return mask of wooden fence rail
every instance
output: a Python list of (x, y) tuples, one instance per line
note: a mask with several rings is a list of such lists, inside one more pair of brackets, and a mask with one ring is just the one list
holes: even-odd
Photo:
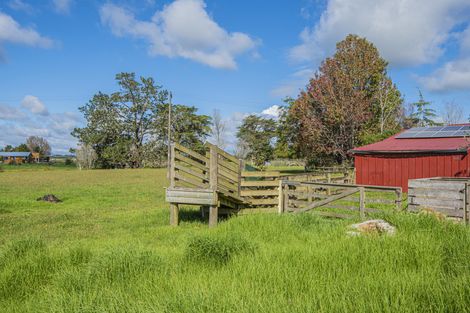
[[(304, 212), (313, 210), (318, 211), (323, 215), (346, 218), (353, 216), (354, 212), (358, 213), (361, 218), (365, 217), (367, 213), (375, 213), (381, 210), (376, 207), (379, 203), (380, 208), (387, 207), (391, 209), (402, 210), (402, 192), (401, 188), (363, 185), (309, 182), (282, 181), (279, 196), (279, 212)], [(325, 208), (329, 209), (329, 211), (320, 210)]]

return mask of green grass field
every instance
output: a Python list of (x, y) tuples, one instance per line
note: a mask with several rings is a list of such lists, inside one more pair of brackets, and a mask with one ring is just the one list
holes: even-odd
[[(168, 227), (169, 211), (164, 201), (165, 171), (148, 169), (136, 170), (104, 170), (42, 169), (26, 168), (6, 169), (0, 173), (0, 312), (312, 312), (470, 312), (470, 231), (463, 226), (415, 215), (387, 213), (384, 217), (398, 228), (396, 236), (347, 237), (345, 233), (349, 221), (323, 219), (309, 214), (261, 214), (236, 217), (223, 221), (216, 229), (208, 229), (206, 222), (201, 220), (196, 209), (184, 208), (181, 214), (181, 225), (176, 228)], [(34, 199), (51, 192), (64, 201), (57, 204), (39, 202)]]

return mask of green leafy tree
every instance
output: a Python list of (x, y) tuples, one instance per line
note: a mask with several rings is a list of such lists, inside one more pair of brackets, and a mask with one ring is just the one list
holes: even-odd
[(75, 128), (72, 135), (78, 138), (81, 144), (90, 146), (97, 154), (96, 166), (104, 168), (117, 167), (125, 166), (130, 159), (129, 152), (131, 143), (131, 139), (121, 119), (121, 105), (113, 103), (111, 96), (101, 93), (97, 93), (87, 104), (79, 109), (84, 115), (87, 122), (86, 127), (82, 128)]
[(13, 148), (12, 151), (17, 152), (30, 152), (30, 150), (28, 146), (24, 143), (23, 143), (19, 145), (18, 146)]
[(292, 114), (296, 133), (295, 144), (301, 154), (306, 157), (310, 165), (325, 165), (333, 163), (343, 163), (349, 160), (349, 150), (368, 141), (372, 135), (378, 133), (385, 134), (389, 131), (397, 129), (401, 110), (402, 100), (400, 93), (387, 75), (387, 63), (380, 55), (376, 47), (368, 41), (355, 35), (348, 35), (345, 39), (337, 44), (336, 51), (333, 56), (323, 61), (319, 69), (306, 88), (295, 101), (288, 113)]
[(121, 73), (116, 75), (116, 81), (120, 87), (119, 91), (109, 95), (101, 93), (96, 94), (86, 105), (80, 108), (87, 121), (86, 127), (75, 129), (72, 134), (79, 139), (81, 143), (91, 145), (98, 157), (97, 164), (102, 167), (120, 167), (124, 166), (139, 167), (143, 166), (144, 150), (144, 143), (148, 138), (152, 129), (152, 121), (156, 118), (155, 113), (157, 106), (167, 101), (168, 97), (168, 92), (154, 82), (153, 78), (140, 77), (137, 81), (134, 73)]
[(276, 137), (276, 141), (274, 149), (274, 153), (276, 158), (296, 158), (297, 156), (295, 144), (295, 136), (298, 131), (298, 125), (297, 120), (293, 118), (289, 111), (295, 101), (293, 98), (289, 98), (284, 99), (285, 106), (282, 106), (279, 111), (279, 118), (277, 122)]
[(419, 94), (419, 100), (413, 104), (414, 112), (409, 116), (412, 120), (414, 125), (421, 127), (437, 125), (437, 123), (432, 119), (438, 116), (437, 115), (434, 109), (430, 108), (431, 102), (425, 100), (421, 90), (418, 90)]
[(276, 122), (273, 120), (264, 118), (254, 115), (249, 115), (243, 120), (242, 124), (238, 129), (237, 136), (238, 140), (245, 143), (248, 149), (247, 157), (252, 161), (254, 165), (262, 167), (268, 161), (272, 159), (274, 150), (273, 147), (273, 143), (276, 133)]
[(14, 148), (12, 145), (7, 145), (1, 150), (4, 152), (12, 152)]
[[(75, 129), (72, 134), (79, 139), (81, 144), (90, 145), (97, 155), (95, 167), (141, 167), (145, 165), (154, 165), (166, 158), (168, 117), (168, 108), (169, 92), (156, 84), (152, 78), (141, 77), (137, 80), (134, 73), (121, 73), (115, 76), (121, 90), (110, 95), (99, 92), (84, 106), (80, 108), (87, 122), (85, 127)], [(210, 130), (210, 118), (206, 116), (197, 116), (195, 108), (181, 105), (174, 105), (172, 112), (172, 124), (173, 140), (191, 148), (202, 146), (202, 141)]]
[[(171, 140), (193, 150), (203, 153), (203, 146), (204, 142), (211, 131), (211, 117), (206, 115), (201, 115), (197, 114), (197, 108), (180, 104), (172, 105), (171, 120)], [(168, 139), (167, 133), (168, 127), (168, 116), (169, 104), (160, 104), (155, 107), (155, 119), (152, 123), (152, 136), (146, 146), (147, 150), (147, 161), (153, 164), (158, 164), (163, 165), (167, 157)]]

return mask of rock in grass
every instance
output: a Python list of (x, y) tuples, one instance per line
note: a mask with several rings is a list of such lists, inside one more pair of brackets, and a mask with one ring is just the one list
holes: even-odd
[(37, 201), (43, 201), (55, 203), (62, 202), (62, 200), (58, 199), (55, 195), (51, 194), (47, 194), (47, 195), (42, 196), (44, 197), (37, 198)]
[(377, 220), (370, 220), (363, 222), (351, 225), (349, 227), (350, 230), (346, 233), (349, 235), (354, 236), (368, 234), (372, 234), (383, 235), (381, 234), (390, 235), (394, 235), (396, 231), (396, 228), (387, 222), (378, 218)]

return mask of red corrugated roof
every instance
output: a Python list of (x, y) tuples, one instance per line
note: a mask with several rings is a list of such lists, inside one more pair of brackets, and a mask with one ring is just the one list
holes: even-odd
[(398, 134), (382, 141), (356, 148), (350, 151), (354, 154), (367, 153), (367, 152), (376, 153), (384, 152), (385, 153), (400, 153), (439, 152), (466, 152), (470, 146), (470, 139), (461, 137), (459, 138), (425, 138), (399, 139), (395, 138)]

